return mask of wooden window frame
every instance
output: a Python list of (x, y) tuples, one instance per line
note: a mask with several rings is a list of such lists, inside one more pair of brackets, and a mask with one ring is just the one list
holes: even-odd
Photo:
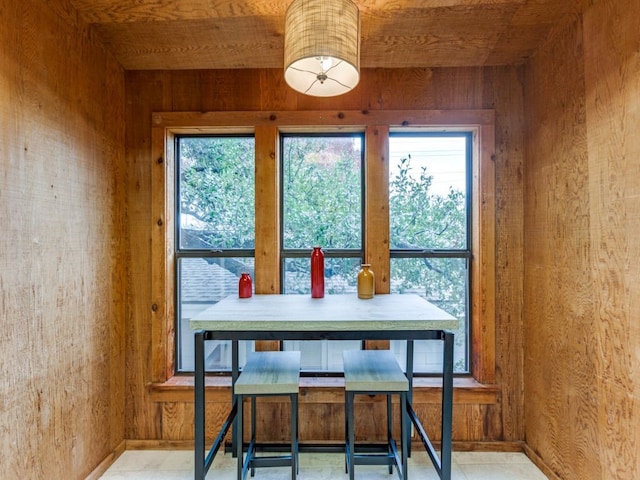
[(388, 141), (390, 129), (428, 128), (432, 131), (473, 131), (473, 172), (472, 226), (471, 353), (471, 375), (478, 383), (491, 385), (495, 383), (495, 140), (495, 115), (494, 110), (475, 110), (332, 111), (234, 112), (178, 112), (156, 113), (152, 114), (151, 298), (152, 329), (151, 334), (151, 383), (161, 384), (170, 380), (175, 373), (175, 267), (174, 248), (175, 134), (254, 133), (256, 146), (256, 203), (261, 208), (256, 210), (255, 293), (280, 293), (279, 195), (278, 150), (280, 131), (298, 129), (363, 129), (365, 133), (365, 223), (367, 227), (364, 240), (365, 259), (376, 272), (376, 293), (388, 293), (390, 280), (388, 198), (373, 193), (388, 190)]

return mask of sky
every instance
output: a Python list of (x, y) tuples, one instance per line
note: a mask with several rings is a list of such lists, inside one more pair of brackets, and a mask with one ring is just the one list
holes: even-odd
[(427, 166), (427, 174), (434, 175), (432, 186), (434, 193), (445, 195), (449, 190), (449, 186), (453, 186), (457, 190), (465, 191), (465, 149), (466, 137), (443, 137), (391, 136), (389, 145), (390, 151), (390, 175), (392, 179), (397, 174), (400, 159), (410, 154), (412, 167), (411, 171), (415, 176), (419, 176), (422, 166)]

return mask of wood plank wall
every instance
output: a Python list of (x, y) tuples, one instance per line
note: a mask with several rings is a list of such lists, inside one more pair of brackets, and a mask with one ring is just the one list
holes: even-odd
[(578, 480), (640, 479), (640, 296), (637, 291), (640, 277), (640, 89), (640, 3), (635, 0), (601, 0), (584, 15), (557, 29), (526, 68), (525, 94), (526, 128), (525, 198), (525, 381), (527, 449), (547, 465), (550, 478)]
[(10, 479), (83, 479), (124, 441), (124, 384), (125, 242), (126, 226), (124, 202), (124, 75), (121, 67), (96, 44), (85, 27), (76, 24), (65, 2), (44, 2), (33, 0), (2, 0), (0, 38), (0, 217), (2, 221), (0, 240), (0, 363), (2, 370), (0, 385), (0, 477)]
[[(126, 439), (172, 442), (191, 439), (193, 414), (191, 395), (172, 391), (158, 392), (149, 387), (153, 377), (151, 332), (155, 325), (152, 310), (150, 238), (152, 234), (152, 186), (151, 120), (153, 112), (188, 111), (262, 111), (313, 110), (493, 109), (496, 113), (496, 215), (498, 219), (496, 233), (496, 382), (499, 386), (498, 399), (488, 403), (471, 396), (454, 406), (454, 439), (459, 442), (518, 442), (524, 439), (523, 409), (522, 302), (522, 182), (523, 122), (521, 71), (517, 66), (496, 68), (364, 70), (359, 88), (346, 95), (330, 99), (312, 98), (296, 94), (285, 85), (281, 71), (268, 69), (201, 71), (131, 71), (126, 73), (127, 109), (126, 113), (127, 139), (129, 244), (131, 277), (128, 302), (127, 347), (127, 382)], [(301, 438), (313, 441), (343, 439), (343, 399), (339, 389), (306, 389), (301, 415), (307, 418), (327, 418), (328, 422), (309, 422), (301, 424)], [(210, 435), (228, 407), (228, 392), (222, 388), (216, 400), (209, 403)], [(438, 418), (439, 414), (428, 394), (415, 408), (422, 414)], [(376, 434), (375, 425), (363, 426), (363, 436)], [(437, 425), (434, 421), (429, 433), (436, 433)]]
[[(518, 441), (526, 437), (528, 452), (544, 463), (550, 475), (568, 479), (627, 479), (640, 477), (640, 397), (640, 297), (634, 293), (639, 272), (640, 155), (638, 101), (640, 97), (639, 4), (633, 0), (599, 0), (581, 17), (557, 30), (523, 72), (515, 67), (493, 68), (385, 70), (365, 71), (358, 91), (330, 102), (295, 95), (284, 86), (279, 70), (126, 73), (126, 117), (122, 110), (125, 92), (122, 71), (76, 22), (65, 2), (44, 3), (33, 0), (7, 0), (2, 5), (3, 27), (0, 31), (0, 209), (4, 234), (0, 239), (0, 290), (0, 361), (4, 367), (0, 391), (0, 470), (10, 478), (83, 478), (125, 438), (169, 442), (192, 437), (190, 399), (176, 394), (171, 402), (147, 389), (151, 378), (150, 207), (151, 203), (150, 121), (152, 111), (492, 108), (496, 110), (496, 382), (501, 387), (497, 404), (456, 403), (456, 441)], [(337, 397), (317, 391), (311, 414), (337, 418), (343, 413)], [(327, 421), (323, 431), (305, 432), (305, 436), (340, 437), (343, 427)], [(437, 414), (426, 398), (421, 412)]]

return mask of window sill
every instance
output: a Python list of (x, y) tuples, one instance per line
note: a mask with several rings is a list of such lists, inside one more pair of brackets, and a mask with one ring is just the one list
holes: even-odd
[[(300, 384), (300, 402), (309, 403), (344, 403), (344, 379), (340, 377), (301, 377)], [(471, 377), (455, 377), (454, 382), (454, 404), (497, 404), (500, 392), (500, 387), (496, 385), (481, 384)], [(150, 383), (147, 387), (151, 400), (155, 402), (182, 402), (191, 403), (194, 399), (194, 378), (190, 376), (175, 376), (162, 383)], [(414, 377), (413, 404), (428, 403), (438, 404), (441, 402), (442, 380), (436, 377)], [(229, 402), (231, 380), (229, 376), (206, 377), (205, 383), (207, 402)]]

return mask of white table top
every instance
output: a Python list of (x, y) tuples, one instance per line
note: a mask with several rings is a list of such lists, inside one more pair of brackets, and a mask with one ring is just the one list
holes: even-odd
[(376, 295), (373, 299), (361, 300), (355, 294), (335, 295), (327, 295), (320, 299), (314, 299), (309, 295), (255, 295), (247, 299), (241, 299), (234, 295), (227, 297), (190, 319), (190, 327), (195, 330), (218, 331), (312, 331), (415, 330), (455, 330), (459, 324), (457, 319), (417, 295), (411, 294), (394, 294)]

